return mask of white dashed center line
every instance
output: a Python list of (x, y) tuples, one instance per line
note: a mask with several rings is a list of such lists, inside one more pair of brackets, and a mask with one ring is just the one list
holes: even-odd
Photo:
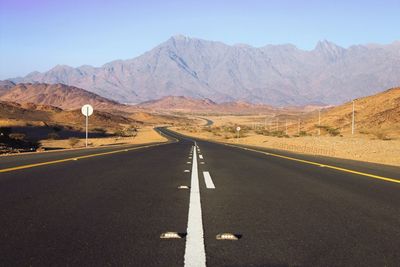
[(200, 193), (197, 160), (197, 156), (196, 149), (194, 149), (193, 161), (191, 177), (190, 197), (189, 208), (188, 221), (186, 243), (184, 259), (184, 265), (188, 267), (196, 266), (201, 267), (206, 267), (206, 261), (204, 241), (204, 237), (202, 219), (202, 215), (200, 197)]
[(203, 156), (201, 155), (198, 156), (200, 157), (198, 158), (203, 159)]

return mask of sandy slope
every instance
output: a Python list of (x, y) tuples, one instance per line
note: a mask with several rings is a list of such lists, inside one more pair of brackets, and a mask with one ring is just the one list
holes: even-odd
[(328, 156), (349, 159), (386, 164), (400, 166), (400, 140), (374, 140), (357, 137), (346, 137), (310, 136), (290, 138), (281, 138), (248, 133), (246, 137), (240, 138), (232, 138), (226, 139), (223, 135), (219, 136), (211, 132), (204, 131), (199, 128), (190, 128), (176, 127), (172, 129), (185, 135), (223, 142), (230, 143), (234, 143), (286, 150), (302, 153)]

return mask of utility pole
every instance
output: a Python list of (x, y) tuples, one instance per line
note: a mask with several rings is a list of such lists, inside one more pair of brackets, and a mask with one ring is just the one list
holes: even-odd
[(320, 109), (318, 109), (318, 135), (322, 134), (321, 133), (321, 127), (320, 129), (321, 123), (321, 118)]
[(279, 120), (277, 116), (276, 121), (276, 131), (279, 131)]
[(298, 118), (298, 134), (300, 137), (300, 118)]
[(286, 136), (288, 133), (288, 129), (287, 120), (285, 120), (285, 132)]
[(352, 135), (354, 135), (355, 125), (355, 100), (352, 100)]

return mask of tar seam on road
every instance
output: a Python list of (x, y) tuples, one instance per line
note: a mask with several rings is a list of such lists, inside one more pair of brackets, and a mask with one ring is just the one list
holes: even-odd
[(207, 188), (210, 189), (215, 189), (215, 186), (210, 175), (208, 171), (203, 171), (204, 180)]
[(193, 161), (191, 177), (190, 199), (189, 204), (188, 221), (184, 262), (185, 267), (190, 267), (195, 266), (202, 267), (206, 266), (206, 258), (205, 253), (204, 238), (201, 207), (200, 194), (199, 180), (198, 175), (197, 156), (196, 149), (194, 149)]
[(267, 155), (281, 158), (298, 162), (309, 164), (316, 166), (328, 168), (336, 170), (350, 173), (368, 177), (381, 180), (400, 184), (400, 180), (398, 180), (394, 178), (385, 177), (362, 172), (344, 168), (331, 165), (324, 164), (316, 162), (290, 157), (272, 153), (268, 152), (261, 151), (253, 149), (227, 144), (224, 145), (229, 146), (246, 150), (264, 154)]
[(43, 162), (25, 165), (8, 168), (2, 169), (0, 169), (0, 173), (10, 172), (13, 171), (25, 169), (42, 166), (47, 165), (54, 164), (71, 161), (75, 161), (81, 159), (89, 158), (99, 156), (107, 155), (134, 150), (163, 145), (168, 144), (170, 143), (164, 143), (160, 144), (156, 144), (137, 147), (128, 149), (124, 149), (112, 151), (93, 154), (82, 156), (75, 157), (58, 160)]

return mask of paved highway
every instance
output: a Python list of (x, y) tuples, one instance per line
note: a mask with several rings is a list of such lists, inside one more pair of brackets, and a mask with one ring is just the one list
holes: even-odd
[[(160, 129), (180, 142), (137, 148), (104, 148), (100, 151), (92, 150), (69, 151), (4, 157), (0, 157), (0, 266), (242, 266), (400, 266), (400, 168), (350, 161), (299, 155), (270, 150), (256, 151), (191, 139)], [(239, 240), (217, 240), (216, 235), (230, 232)], [(165, 236), (178, 238), (159, 238), (165, 232), (178, 232)]]

